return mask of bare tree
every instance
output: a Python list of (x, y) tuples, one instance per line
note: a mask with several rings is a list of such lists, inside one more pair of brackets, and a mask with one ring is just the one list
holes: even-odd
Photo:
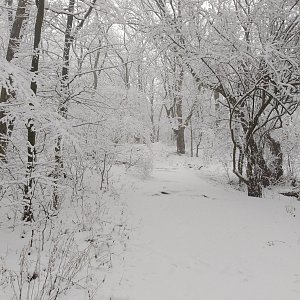
[[(24, 203), (23, 220), (26, 222), (30, 222), (34, 220), (32, 202), (34, 194), (34, 190), (36, 181), (34, 174), (36, 159), (36, 130), (34, 126), (34, 121), (31, 117), (26, 124), (27, 130), (27, 160), (26, 179), (26, 183), (24, 187)], [(37, 75), (39, 70), (39, 66), (40, 50), (39, 48), (41, 40), (43, 22), (44, 18), (45, 0), (38, 0), (37, 5), (37, 12), (34, 35), (34, 39), (33, 56), (31, 64), (31, 72)], [(36, 80), (31, 81), (31, 89), (36, 96), (37, 90), (38, 88)], [(34, 109), (34, 105), (30, 102), (30, 106)]]
[[(74, 26), (74, 16), (75, 0), (69, 0), (67, 19), (66, 27), (64, 36), (63, 59), (63, 65), (61, 73), (60, 91), (61, 95), (58, 111), (63, 118), (67, 118), (68, 112), (68, 107), (70, 100), (70, 84), (69, 80), (70, 70), (70, 55), (71, 47), (73, 43), (77, 33), (81, 30), (85, 22), (91, 13), (95, 4), (97, 0), (93, 0), (84, 15), (82, 19)], [(56, 210), (59, 205), (59, 197), (57, 184), (63, 173), (62, 143), (62, 137), (63, 136), (59, 135), (56, 142), (55, 149), (55, 168), (53, 173), (54, 181), (53, 206)]]
[[(10, 35), (6, 56), (6, 61), (11, 62), (17, 52), (18, 52), (22, 38), (22, 32), (25, 22), (29, 16), (29, 7), (31, 4), (31, 0), (19, 0), (11, 30)], [(8, 140), (11, 133), (13, 129), (13, 120), (8, 118), (8, 113), (5, 109), (1, 107), (0, 112), (0, 159), (5, 161), (6, 157), (6, 151), (8, 144)], [(14, 92), (8, 90), (4, 87), (1, 88), (0, 103), (3, 104), (7, 102), (11, 96), (14, 97)], [(13, 11), (9, 10), (9, 22), (12, 22), (12, 12)], [(10, 0), (6, 2), (10, 8), (12, 4), (12, 1)], [(8, 80), (12, 81), (12, 77)]]
[[(216, 65), (214, 60), (203, 58), (202, 62), (211, 70), (218, 82), (215, 88), (226, 100), (230, 115), (229, 125), (233, 144), (233, 171), (248, 188), (248, 196), (262, 197), (262, 186), (266, 186), (282, 177), (282, 154), (280, 150), (280, 144), (271, 137), (271, 132), (282, 127), (282, 119), (285, 114), (292, 114), (298, 106), (296, 95), (299, 91), (300, 78), (299, 73), (299, 56), (297, 61), (297, 48), (299, 51), (299, 17), (297, 5), (298, 1), (280, 3), (280, 9), (264, 8), (259, 3), (255, 4), (247, 1), (233, 1), (235, 13), (236, 30), (240, 33), (239, 41), (235, 40), (232, 36), (229, 28), (222, 28), (216, 22), (211, 25), (224, 44), (224, 48), (235, 54), (235, 59), (226, 59), (220, 55), (221, 62)], [(268, 165), (264, 150), (265, 145), (269, 147), (272, 154), (276, 156), (273, 160), (273, 166)], [(233, 19), (231, 7), (227, 6), (228, 11), (224, 18)], [(241, 171), (245, 168), (245, 174)], [(227, 23), (221, 22), (223, 26)]]

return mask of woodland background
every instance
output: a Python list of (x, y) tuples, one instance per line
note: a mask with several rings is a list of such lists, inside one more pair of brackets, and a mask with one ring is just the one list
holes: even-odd
[[(228, 181), (251, 196), (262, 197), (264, 188), (289, 184), (286, 194), (298, 197), (300, 121), (299, 117), (300, 61), (300, 0), (106, 0), (50, 0), (1, 0), (0, 5), (0, 184), (1, 225), (11, 229), (18, 228), (18, 234), (23, 235), (27, 249), (21, 256), (25, 262), (26, 252), (34, 250), (37, 257), (51, 244), (53, 263), (42, 271), (25, 263), (29, 275), (11, 273), (3, 266), (4, 281), (12, 286), (18, 300), (25, 291), (42, 299), (56, 299), (64, 289), (56, 283), (63, 277), (58, 271), (64, 261), (70, 268), (64, 282), (66, 290), (85, 260), (90, 261), (88, 248), (78, 250), (77, 255), (61, 256), (60, 260), (55, 260), (56, 253), (62, 253), (65, 244), (70, 251), (79, 228), (89, 226), (92, 220), (98, 224), (102, 240), (100, 249), (105, 256), (105, 266), (110, 261), (101, 249), (107, 247), (113, 233), (121, 245), (126, 236), (123, 205), (110, 206), (111, 200), (117, 201), (117, 192), (111, 179), (112, 170), (121, 166), (127, 171), (133, 170), (143, 177), (150, 176), (153, 160), (150, 144), (159, 142), (176, 146), (177, 154), (193, 156), (208, 164), (220, 164), (228, 174)], [(78, 217), (77, 227), (71, 230), (64, 212), (73, 210)], [(104, 222), (103, 213), (112, 210), (112, 221)], [(90, 178), (96, 179), (98, 188), (87, 188)], [(43, 283), (42, 288), (32, 284), (38, 276)], [(63, 244), (60, 238), (62, 232), (67, 233)]]

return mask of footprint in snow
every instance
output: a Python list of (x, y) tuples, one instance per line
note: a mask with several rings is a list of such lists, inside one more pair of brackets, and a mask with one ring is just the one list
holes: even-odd
[(268, 241), (267, 244), (267, 245), (271, 247), (274, 246), (281, 244), (285, 244), (287, 242), (276, 240), (272, 241)]

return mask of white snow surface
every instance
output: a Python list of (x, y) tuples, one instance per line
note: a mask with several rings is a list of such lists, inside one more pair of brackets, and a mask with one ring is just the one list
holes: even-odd
[[(125, 255), (113, 268), (100, 292), (101, 299), (124, 300), (236, 300), (300, 300), (300, 201), (274, 193), (272, 198), (257, 198), (247, 197), (245, 193), (238, 191), (207, 176), (205, 171), (197, 167), (189, 168), (186, 163), (179, 163), (175, 155), (168, 157), (161, 157), (155, 164), (152, 176), (145, 180), (139, 180), (131, 176), (127, 176), (129, 190), (121, 195), (131, 213), (128, 220), (132, 228)], [(181, 157), (181, 162), (189, 158)]]
[[(252, 198), (228, 184), (226, 180), (230, 179), (221, 165), (202, 166), (201, 159), (179, 156), (158, 144), (153, 148), (154, 162), (153, 172), (146, 179), (143, 174), (147, 175), (151, 164), (142, 161), (139, 169), (116, 166), (111, 180), (115, 182), (115, 188), (120, 194), (119, 202), (126, 211), (125, 222), (129, 231), (129, 239), (125, 240), (125, 250), (116, 249), (112, 256), (112, 268), (95, 271), (93, 282), (105, 280), (92, 299), (81, 288), (73, 288), (60, 296), (59, 300), (213, 300), (300, 300), (300, 202), (293, 198), (283, 196), (274, 190), (267, 191), (265, 198)], [(25, 239), (15, 238), (7, 231), (0, 230), (0, 253), (3, 257), (6, 265), (12, 265), (17, 271), (19, 259), (13, 254), (23, 247)], [(0, 285), (0, 300), (12, 299), (5, 292)], [(94, 177), (95, 185), (100, 183)]]

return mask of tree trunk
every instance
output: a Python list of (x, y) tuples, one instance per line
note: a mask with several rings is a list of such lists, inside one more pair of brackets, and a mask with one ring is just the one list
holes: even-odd
[(156, 142), (159, 142), (160, 136), (160, 123), (162, 115), (163, 109), (164, 106), (162, 104), (158, 118), (157, 126), (156, 135)]
[(247, 170), (248, 183), (247, 181), (248, 196), (261, 198), (262, 196), (261, 174), (261, 171), (259, 167), (256, 163), (255, 160), (255, 156), (252, 154), (248, 161), (247, 166)]
[(248, 181), (250, 182), (247, 184), (248, 196), (254, 197), (258, 197), (261, 198), (262, 196), (262, 189), (261, 184), (257, 181), (258, 180), (254, 178)]
[(267, 142), (269, 146), (270, 151), (273, 157), (272, 156), (273, 159), (270, 166), (270, 169), (272, 173), (271, 178), (272, 183), (276, 183), (283, 175), (283, 154), (282, 154), (280, 142), (272, 138), (269, 133), (269, 135), (267, 135)]
[(176, 115), (178, 123), (178, 127), (174, 132), (176, 137), (177, 149), (177, 153), (180, 154), (185, 154), (185, 142), (184, 133), (185, 127), (183, 123), (182, 101), (182, 89), (184, 73), (183, 67), (184, 66), (180, 65), (180, 70), (178, 76), (176, 80), (175, 89), (175, 97), (174, 101), (176, 110)]
[[(16, 12), (14, 21), (11, 28), (9, 42), (7, 51), (6, 55), (6, 59), (9, 63), (13, 59), (16, 53), (19, 49), (20, 43), (22, 37), (21, 34), (23, 26), (25, 20), (27, 20), (29, 15), (28, 11), (28, 7), (32, 1), (28, 0), (19, 0), (18, 5)], [(7, 116), (7, 112), (2, 108), (0, 111), (0, 159), (4, 161), (6, 160), (6, 152), (8, 144), (9, 137), (13, 129), (13, 121), (1, 121)], [(11, 96), (13, 96), (13, 91), (7, 91), (5, 87), (1, 87), (0, 103), (4, 103), (8, 101)], [(12, 20), (12, 14), (9, 10), (9, 20)], [(7, 1), (9, 7), (12, 1)], [(12, 82), (12, 78), (8, 79)]]
[(6, 4), (8, 7), (8, 19), (9, 27), (10, 33), (13, 25), (13, 9), (12, 11), (13, 0), (6, 0)]
[(151, 141), (152, 143), (156, 141), (156, 130), (154, 116), (154, 78), (152, 81), (150, 95), (150, 106), (151, 104), (150, 113), (151, 113), (150, 117), (152, 130), (151, 135)]
[(195, 156), (194, 155), (193, 148), (194, 147), (193, 144), (194, 140), (193, 139), (193, 130), (192, 123), (190, 120), (190, 145), (191, 151), (190, 149), (191, 153), (191, 157)]
[(220, 123), (220, 103), (219, 101), (220, 95), (218, 91), (214, 91), (214, 95), (215, 107), (215, 119), (216, 117), (215, 121), (216, 127), (219, 127)]
[[(65, 34), (63, 54), (63, 64), (61, 76), (61, 94), (62, 99), (59, 105), (59, 113), (62, 117), (67, 118), (68, 105), (69, 99), (69, 78), (70, 56), (70, 52), (72, 43), (74, 39), (72, 35), (73, 24), (74, 16), (74, 12), (75, 0), (69, 0), (68, 14)], [(53, 198), (52, 207), (57, 210), (59, 206), (59, 200), (58, 181), (61, 176), (63, 172), (62, 144), (62, 136), (59, 135), (57, 139), (54, 151), (55, 165), (53, 175), (54, 183)]]
[[(24, 202), (23, 221), (28, 222), (34, 221), (34, 217), (33, 213), (32, 202), (36, 180), (33, 174), (35, 169), (36, 157), (36, 133), (34, 125), (34, 121), (31, 117), (27, 123), (27, 141), (28, 145), (27, 150), (27, 156), (26, 183), (24, 187), (24, 196), (23, 198)], [(41, 39), (41, 35), (44, 16), (44, 0), (38, 0), (38, 8), (35, 27), (34, 44), (34, 54), (32, 60), (31, 68), (31, 72), (37, 73), (39, 68), (39, 46)], [(37, 90), (37, 85), (36, 81), (31, 81), (31, 89), (36, 96)], [(33, 109), (33, 105), (31, 102), (30, 105)]]
[(199, 153), (200, 143), (201, 142), (197, 143), (196, 148), (196, 157), (199, 157)]
[(265, 162), (264, 156), (263, 149), (259, 147), (255, 141), (253, 136), (252, 136), (249, 141), (249, 146), (250, 158), (245, 152), (245, 157), (246, 155), (249, 162), (249, 158), (253, 162), (253, 166), (260, 170), (260, 175), (261, 173), (260, 180), (261, 184), (265, 187), (269, 186), (271, 183), (272, 172), (271, 171), (267, 165), (266, 160)]
[[(240, 175), (243, 175), (244, 162), (244, 158), (245, 156), (241, 148), (239, 148), (239, 152), (238, 165), (238, 171)], [(239, 183), (241, 186), (242, 182), (241, 178), (239, 178), (239, 179)]]
[(247, 185), (248, 191), (248, 195), (254, 197), (262, 197), (262, 186), (269, 186), (270, 172), (268, 168), (263, 156), (263, 149), (259, 148), (256, 143), (253, 136), (251, 136), (249, 142), (249, 146), (247, 150), (244, 154), (247, 159), (247, 166), (246, 173), (248, 180)]
[(178, 129), (174, 130), (175, 138), (176, 136), (177, 153), (180, 154), (185, 154), (185, 140), (184, 136), (185, 126), (184, 128), (183, 126)]

